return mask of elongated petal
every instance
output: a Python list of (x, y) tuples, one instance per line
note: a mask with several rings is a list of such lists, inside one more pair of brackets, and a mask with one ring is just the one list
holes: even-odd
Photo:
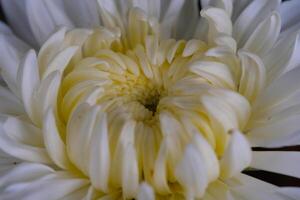
[(17, 80), (17, 73), (20, 62), (22, 58), (25, 54), (29, 48), (27, 45), (13, 35), (0, 34), (0, 65), (1, 73), (2, 77), (10, 89), (16, 96), (20, 96), (19, 93), (18, 87), (16, 82)]
[[(67, 144), (67, 149), (70, 160), (80, 169), (86, 174), (88, 174), (88, 156), (90, 149), (91, 139), (92, 133), (96, 118), (98, 110), (98, 108), (89, 106), (87, 103), (79, 105), (72, 115), (68, 123), (67, 128), (67, 136), (66, 140)], [(79, 145), (82, 148), (78, 148)]]
[(13, 184), (6, 187), (3, 193), (1, 193), (1, 199), (9, 200), (20, 199), (26, 200), (37, 199), (43, 199), (47, 200), (60, 199), (65, 196), (76, 191), (77, 190), (87, 185), (88, 181), (84, 179), (73, 177), (69, 174), (65, 172), (57, 172), (44, 176), (43, 178), (39, 179), (29, 182), (22, 182)]
[(263, 170), (277, 173), (292, 176), (299, 178), (300, 178), (300, 173), (299, 169), (300, 161), (300, 153), (298, 152), (279, 152), (273, 151), (275, 152), (254, 152), (253, 154), (253, 158), (251, 163), (251, 167)]
[(185, 150), (182, 160), (181, 160), (176, 168), (176, 171), (175, 171), (177, 179), (184, 189), (186, 198), (187, 199), (199, 198), (203, 196), (205, 192), (205, 190), (208, 184), (207, 169), (205, 168), (204, 159), (196, 148), (196, 147), (192, 145), (188, 145)]
[(299, 15), (298, 9), (300, 5), (300, 2), (296, 0), (292, 0), (290, 1), (284, 1), (280, 7), (280, 13), (282, 20), (282, 31), (284, 31), (290, 28), (296, 24), (299, 23), (300, 17), (300, 13)]
[(48, 156), (45, 149), (43, 148), (25, 144), (12, 138), (4, 131), (2, 127), (1, 126), (0, 143), (0, 149), (7, 154), (25, 161), (43, 163), (45, 163), (49, 164), (53, 162), (51, 160)]
[(207, 19), (209, 24), (208, 41), (212, 43), (215, 38), (219, 35), (222, 34), (231, 35), (232, 33), (232, 23), (228, 14), (225, 10), (217, 8), (208, 8), (201, 11), (201, 16)]
[(7, 186), (15, 183), (22, 182), (31, 181), (39, 178), (43, 176), (54, 172), (54, 170), (49, 167), (45, 165), (34, 163), (21, 163), (10, 170), (10, 171), (0, 178), (0, 187)]
[(281, 24), (281, 20), (279, 14), (275, 11), (272, 15), (260, 23), (253, 33), (251, 34), (245, 43), (246, 44), (242, 47), (245, 49), (251, 52), (261, 56), (265, 55), (273, 46), (277, 40), (278, 37), (280, 32)]
[(246, 51), (239, 51), (239, 55), (241, 62), (241, 69), (242, 67), (241, 77), (239, 85), (239, 93), (243, 94), (246, 98), (253, 102), (260, 93), (262, 89), (265, 85), (266, 75), (266, 70), (264, 65), (260, 58), (254, 54)]
[(231, 177), (239, 173), (244, 169), (250, 165), (252, 155), (251, 154), (251, 149), (249, 144), (247, 140), (243, 134), (238, 131), (233, 131), (231, 138), (225, 153), (222, 158), (220, 162), (221, 168), (221, 177), (226, 178)]
[(23, 39), (31, 45), (36, 48), (38, 47), (38, 44), (33, 35), (33, 33), (29, 24), (26, 11), (26, 5), (25, 7), (26, 2), (23, 0), (8, 0), (10, 1), (5, 0), (1, 0), (1, 2), (5, 15), (6, 16), (9, 23), (12, 27), (12, 28), (16, 33), (19, 37)]
[(293, 32), (292, 34), (288, 34), (282, 37), (276, 44), (271, 51), (267, 55), (263, 57), (263, 61), (268, 71), (267, 76), (268, 81), (267, 79), (268, 84), (270, 84), (275, 80), (286, 72), (287, 72), (298, 66), (300, 63), (300, 61), (298, 57), (299, 47), (299, 32)]
[(40, 45), (42, 45), (50, 35), (51, 34), (55, 31), (58, 26), (64, 26), (71, 27), (72, 23), (63, 11), (57, 2), (57, 1), (34, 0), (27, 0), (26, 3), (26, 11), (31, 29), (36, 40), (39, 44)]
[(95, 122), (95, 126), (91, 138), (91, 146), (89, 158), (89, 172), (91, 181), (94, 187), (101, 190), (102, 191), (107, 192), (108, 188), (108, 182), (110, 166), (110, 160), (111, 162), (109, 144), (108, 138), (107, 117), (105, 113), (99, 112), (97, 118)]
[(34, 120), (34, 102), (33, 100), (34, 92), (40, 84), (40, 80), (38, 68), (37, 60), (35, 52), (31, 49), (25, 56), (23, 60), (21, 62), (18, 71), (17, 77), (19, 85), (20, 91), (22, 97), (22, 101), (24, 105), (26, 111), (31, 119)]
[(56, 124), (56, 120), (54, 114), (53, 108), (49, 108), (44, 118), (43, 125), (43, 133), (45, 146), (49, 154), (49, 155), (54, 162), (56, 164), (60, 167), (64, 169), (68, 168), (70, 165), (69, 160), (67, 156), (66, 147), (63, 141), (62, 140)]
[(124, 198), (132, 198), (136, 197), (138, 191), (139, 177), (138, 170), (138, 166), (135, 148), (134, 148), (133, 144), (129, 144), (128, 146), (124, 148), (124, 151), (122, 163), (122, 184), (123, 194)]
[(233, 30), (233, 34), (238, 43), (239, 48), (240, 47), (244, 46), (245, 43), (261, 21), (262, 21), (270, 15), (273, 10), (277, 10), (279, 8), (280, 0), (275, 0), (271, 1), (267, 0), (254, 0), (246, 7), (237, 19), (234, 24)]

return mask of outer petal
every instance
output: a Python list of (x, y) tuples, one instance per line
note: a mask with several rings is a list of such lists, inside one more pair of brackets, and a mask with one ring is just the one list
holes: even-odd
[(76, 26), (77, 27), (92, 28), (100, 25), (100, 21), (97, 6), (97, 2), (94, 0), (88, 0), (84, 1), (80, 0), (73, 0), (71, 1), (67, 0), (63, 0), (65, 7), (66, 12), (70, 18)]
[(271, 50), (277, 39), (279, 35), (281, 26), (281, 20), (279, 15), (277, 12), (273, 12), (268, 18), (261, 22), (251, 35), (249, 37), (245, 43), (246, 44), (242, 47), (245, 49), (251, 52), (261, 56), (265, 55), (269, 50)]
[(237, 19), (234, 24), (233, 30), (233, 34), (238, 43), (239, 48), (240, 47), (244, 46), (245, 42), (247, 41), (249, 37), (254, 31), (258, 24), (270, 15), (273, 10), (277, 10), (278, 9), (280, 4), (280, 0), (271, 0), (273, 1), (265, 0), (255, 0), (250, 3), (240, 15)]
[(57, 200), (63, 198), (63, 197), (80, 189), (88, 184), (88, 180), (77, 178), (78, 177), (73, 177), (69, 174), (65, 172), (57, 172), (42, 177), (42, 178), (38, 179), (28, 182), (21, 182), (9, 185), (5, 189), (1, 194), (0, 198), (4, 200), (13, 200), (18, 199), (27, 200), (38, 199), (53, 200)]
[(0, 34), (0, 65), (1, 73), (2, 77), (10, 89), (10, 90), (14, 92), (15, 95), (19, 96), (19, 92), (17, 84), (17, 73), (19, 64), (21, 59), (27, 51), (29, 48), (27, 45), (14, 36), (5, 34)]
[(33, 35), (33, 33), (29, 24), (29, 23), (26, 12), (26, 5), (25, 7), (26, 1), (24, 0), (1, 0), (1, 3), (3, 7), (3, 9), (9, 23), (14, 31), (19, 37), (23, 39), (31, 45), (34, 45), (32, 46), (37, 48), (38, 44), (36, 40)]
[(299, 23), (300, 19), (299, 6), (300, 8), (300, 2), (296, 0), (292, 0), (288, 1), (284, 1), (280, 7), (280, 13), (282, 20), (282, 31), (285, 31), (290, 28), (296, 25), (300, 25)]
[(72, 22), (70, 20), (56, 1), (34, 0), (27, 0), (26, 3), (26, 10), (30, 26), (34, 36), (40, 46), (44, 43), (49, 36), (51, 34), (56, 30), (58, 26), (66, 26), (70, 27), (72, 26)]
[(251, 167), (262, 170), (269, 171), (281, 174), (283, 174), (300, 178), (300, 173), (299, 169), (300, 161), (300, 153), (298, 152), (278, 152), (272, 151), (274, 152), (254, 152), (253, 155), (253, 159), (251, 163)]

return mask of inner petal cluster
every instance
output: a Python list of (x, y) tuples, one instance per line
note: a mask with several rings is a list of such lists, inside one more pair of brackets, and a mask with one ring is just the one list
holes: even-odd
[[(229, 177), (245, 168), (244, 164), (231, 167), (227, 160), (232, 159), (228, 148), (232, 145), (237, 145), (229, 142), (231, 138), (240, 135), (239, 130), (243, 129), (248, 119), (250, 112), (250, 105), (244, 97), (235, 92), (237, 83), (230, 68), (222, 61), (205, 54), (211, 46), (199, 40), (179, 41), (172, 39), (164, 40), (155, 35), (144, 36), (144, 40), (132, 43), (128, 42), (118, 31), (101, 28), (92, 31), (72, 30), (65, 34), (63, 45), (75, 41), (80, 44), (79, 49), (64, 70), (58, 94), (56, 117), (58, 129), (66, 145), (69, 170), (89, 177), (92, 185), (100, 192), (117, 194), (121, 192), (125, 198), (136, 198), (140, 182), (145, 182), (153, 187), (156, 194), (165, 195), (176, 193), (189, 197), (202, 197), (205, 193), (206, 188), (220, 177)], [(85, 38), (84, 42), (77, 38)]]

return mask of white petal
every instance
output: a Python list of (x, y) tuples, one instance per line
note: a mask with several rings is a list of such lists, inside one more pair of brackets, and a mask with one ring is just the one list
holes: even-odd
[(242, 47), (245, 49), (251, 52), (261, 56), (265, 55), (269, 50), (271, 50), (277, 39), (279, 35), (281, 26), (281, 20), (279, 15), (277, 12), (273, 12), (272, 15), (260, 23), (254, 31), (249, 37), (245, 43), (246, 44)]
[(49, 39), (42, 45), (38, 54), (38, 62), (40, 74), (41, 76), (46, 70), (48, 66), (55, 57), (56, 56), (58, 52), (62, 50), (62, 45), (64, 42), (65, 37), (66, 33), (66, 28), (62, 28), (60, 29), (49, 37)]
[(300, 163), (300, 153), (298, 152), (278, 152), (275, 151), (271, 152), (253, 152), (253, 158), (251, 163), (251, 167), (263, 170), (277, 173), (292, 176), (299, 178), (300, 178), (300, 173), (299, 169)]
[(0, 177), (0, 185), (1, 189), (4, 186), (8, 186), (15, 183), (30, 181), (34, 180), (43, 176), (51, 173), (55, 171), (49, 167), (45, 165), (34, 163), (22, 163), (17, 165), (4, 175)]
[(21, 143), (37, 147), (44, 147), (43, 142), (42, 131), (41, 129), (36, 127), (30, 122), (25, 121), (20, 118), (8, 117), (4, 123), (3, 124), (3, 129), (8, 136)]
[(204, 195), (206, 188), (208, 184), (207, 170), (204, 161), (204, 159), (201, 154), (194, 145), (188, 145), (186, 148), (182, 159), (176, 167), (176, 169), (175, 174), (178, 181), (182, 186), (184, 189), (186, 199), (200, 198)]
[(34, 113), (33, 104), (34, 106), (33, 96), (34, 92), (37, 88), (40, 83), (39, 73), (38, 68), (37, 59), (34, 50), (30, 50), (25, 56), (21, 62), (18, 71), (17, 78), (23, 103), (26, 111), (31, 119), (34, 120)]
[(298, 187), (280, 187), (278, 190), (279, 193), (287, 197), (289, 197), (293, 199), (291, 200), (296, 200), (300, 199), (300, 188)]
[(167, 194), (171, 192), (168, 184), (167, 175), (167, 144), (166, 140), (163, 140), (161, 143), (157, 158), (155, 162), (154, 170), (153, 179), (155, 190), (156, 191), (160, 194)]
[(6, 16), (9, 23), (16, 34), (27, 42), (34, 47), (38, 48), (38, 44), (33, 35), (33, 33), (30, 27), (26, 12), (26, 5), (25, 7), (26, 2), (23, 0), (8, 0), (10, 1), (5, 0), (1, 0), (2, 5), (5, 15)]
[[(92, 28), (100, 25), (100, 21), (98, 15), (97, 4), (95, 0), (89, 0), (85, 1), (79, 0), (74, 1), (64, 0), (65, 9), (67, 14), (69, 15), (71, 20), (73, 21), (76, 26), (77, 27)], [(77, 14), (80, 13), (80, 15)]]
[[(33, 146), (25, 144), (16, 140), (12, 138), (3, 130), (1, 130), (0, 133), (0, 149), (7, 154), (20, 159), (23, 160), (32, 162), (45, 163), (52, 163), (45, 149), (43, 148)], [(3, 129), (2, 126), (1, 129)]]
[(287, 101), (291, 98), (298, 95), (300, 91), (299, 87), (300, 83), (299, 75), (300, 77), (300, 68), (295, 68), (282, 76), (277, 80), (270, 85), (265, 89), (257, 100), (257, 101), (254, 108), (257, 113), (267, 112), (267, 110), (272, 108), (272, 107), (285, 104), (285, 102), (292, 105), (296, 105), (295, 101), (294, 104), (290, 104), (292, 103)]
[(265, 85), (266, 75), (266, 70), (264, 65), (261, 59), (257, 56), (251, 52), (243, 51), (243, 50), (238, 52), (239, 57), (241, 62), (241, 77), (238, 90), (243, 95), (251, 102), (253, 102), (260, 93), (262, 89)]
[(70, 165), (67, 155), (66, 148), (64, 143), (62, 140), (56, 124), (56, 120), (54, 114), (53, 108), (49, 108), (45, 116), (44, 115), (43, 126), (43, 133), (45, 146), (49, 154), (49, 155), (54, 162), (56, 164), (60, 167), (64, 169), (68, 168)]
[(229, 14), (227, 15), (231, 16), (233, 9), (233, 0), (201, 0), (201, 4), (202, 8), (209, 7), (207, 6), (214, 7), (223, 9)]
[(17, 38), (15, 36), (11, 35), (0, 34), (0, 65), (1, 73), (2, 77), (10, 89), (10, 90), (14, 92), (15, 95), (19, 96), (19, 92), (17, 84), (17, 73), (20, 61), (29, 48), (28, 46)]
[(293, 32), (292, 34), (288, 34), (281, 38), (277, 43), (267, 55), (263, 57), (263, 61), (268, 71), (267, 76), (268, 74), (268, 84), (273, 83), (271, 82), (275, 80), (283, 74), (291, 70), (296, 67), (300, 64), (299, 55), (298, 57), (299, 51), (299, 33), (297, 32)]
[[(175, 38), (186, 39), (191, 39), (191, 38), (194, 34), (199, 18), (200, 18), (199, 13), (200, 12), (198, 8), (198, 0), (188, 0), (190, 1), (185, 1), (177, 20), (176, 25), (176, 33)], [(188, 21), (189, 21), (189, 23), (185, 23)]]
[(282, 31), (284, 31), (287, 29), (288, 29), (294, 25), (299, 22), (300, 18), (300, 14), (298, 9), (300, 5), (300, 2), (296, 0), (291, 0), (289, 1), (284, 1), (280, 7), (280, 13), (282, 20)]
[(232, 34), (232, 23), (229, 15), (224, 10), (217, 8), (209, 8), (201, 10), (201, 16), (207, 19), (209, 24), (209, 30), (208, 35), (209, 33), (208, 40), (211, 44), (217, 36), (221, 34), (230, 35)]
[(65, 172), (57, 172), (45, 176), (40, 179), (35, 180), (30, 182), (24, 182), (12, 184), (5, 188), (4, 192), (2, 192), (0, 197), (1, 199), (10, 200), (20, 199), (25, 200), (39, 199), (52, 200), (56, 200), (60, 199), (65, 196), (72, 193), (88, 184), (88, 180), (73, 177), (69, 174)]
[(203, 139), (203, 136), (199, 134), (197, 134), (193, 137), (192, 141), (196, 148), (201, 152), (202, 156), (202, 158), (206, 166), (207, 171), (208, 181), (211, 182), (217, 179), (219, 175), (220, 171), (219, 166), (218, 159), (215, 153), (212, 148), (208, 143), (204, 137)]
[(0, 112), (3, 114), (15, 115), (15, 116), (23, 114), (25, 114), (25, 110), (24, 109), (21, 101), (8, 89), (1, 86), (0, 87)]
[(174, 34), (173, 31), (176, 25), (176, 23), (178, 19), (180, 11), (183, 6), (185, 1), (183, 0), (173, 0), (169, 1), (160, 1), (162, 2), (161, 11), (162, 9), (161, 16), (161, 29), (162, 33), (161, 34), (163, 38), (169, 38)]
[(291, 200), (290, 199), (286, 199), (277, 194), (278, 187), (269, 183), (263, 181), (244, 174), (239, 174), (234, 177), (235, 181), (237, 182), (233, 181), (231, 184), (229, 180), (228, 182), (228, 186), (229, 185), (233, 195), (236, 199), (250, 200), (257, 199), (287, 200)]
[(138, 193), (137, 200), (155, 200), (155, 195), (153, 190), (151, 186), (146, 183), (141, 183), (139, 187), (139, 191)]
[[(253, 147), (281, 147), (286, 145), (287, 144), (291, 144), (299, 142), (299, 139), (297, 140), (299, 137), (300, 124), (299, 123), (300, 117), (299, 113), (298, 115), (294, 115), (286, 117), (283, 117), (277, 120), (264, 122), (266, 123), (259, 125), (260, 124), (256, 125), (254, 123), (253, 127), (249, 127), (250, 129), (248, 133), (247, 132), (247, 137)], [(296, 140), (292, 140), (292, 139), (296, 139)]]
[(42, 80), (40, 85), (38, 89), (35, 92), (35, 107), (36, 115), (34, 119), (35, 119), (35, 123), (40, 124), (48, 108), (56, 105), (57, 97), (61, 79), (61, 74), (57, 71), (55, 71), (50, 74), (43, 80)]
[(108, 130), (107, 117), (105, 113), (99, 112), (97, 118), (95, 122), (95, 126), (92, 134), (90, 147), (89, 164), (89, 173), (92, 185), (96, 188), (102, 191), (107, 192), (108, 188), (108, 182), (110, 166), (110, 153), (108, 135)]
[(223, 178), (227, 178), (232, 177), (240, 172), (247, 167), (248, 167), (251, 161), (251, 148), (247, 140), (243, 134), (238, 131), (233, 131), (230, 141), (226, 150), (220, 162), (221, 168), (221, 177)]
[(34, 36), (40, 45), (42, 45), (50, 35), (51, 34), (56, 30), (58, 26), (64, 26), (71, 27), (72, 23), (68, 18), (60, 6), (55, 1), (35, 0), (27, 0), (26, 3), (26, 10), (30, 26)]
[(55, 57), (48, 65), (45, 70), (42, 74), (42, 78), (44, 78), (48, 76), (50, 74), (55, 71), (59, 71), (62, 75), (64, 71), (70, 61), (78, 49), (78, 47), (76, 46), (71, 46), (67, 48), (58, 53)]
[(265, 0), (253, 0), (245, 9), (240, 15), (237, 19), (234, 24), (233, 30), (233, 34), (238, 43), (238, 47), (242, 47), (258, 25), (258, 24), (270, 15), (272, 11), (276, 10), (278, 9), (280, 4), (280, 0), (271, 0), (273, 1)]

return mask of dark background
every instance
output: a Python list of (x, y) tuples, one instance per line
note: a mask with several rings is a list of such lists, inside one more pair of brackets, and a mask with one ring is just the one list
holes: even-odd
[[(244, 172), (244, 173), (263, 180), (274, 184), (280, 186), (296, 186), (300, 187), (300, 179), (295, 178), (287, 176), (277, 174), (269, 172), (263, 171), (246, 171), (248, 172)], [(259, 151), (263, 151), (261, 150), (268, 151), (300, 151), (300, 145), (297, 145), (299, 146), (284, 148), (273, 149), (259, 148), (254, 148), (254, 150)], [(0, 20), (6, 22), (6, 20), (1, 7), (1, 3), (0, 5)], [(199, 2), (199, 6), (201, 9), (201, 6)], [(299, 165), (299, 169), (300, 171), (300, 167)], [(285, 1), (287, 0), (282, 0)]]

